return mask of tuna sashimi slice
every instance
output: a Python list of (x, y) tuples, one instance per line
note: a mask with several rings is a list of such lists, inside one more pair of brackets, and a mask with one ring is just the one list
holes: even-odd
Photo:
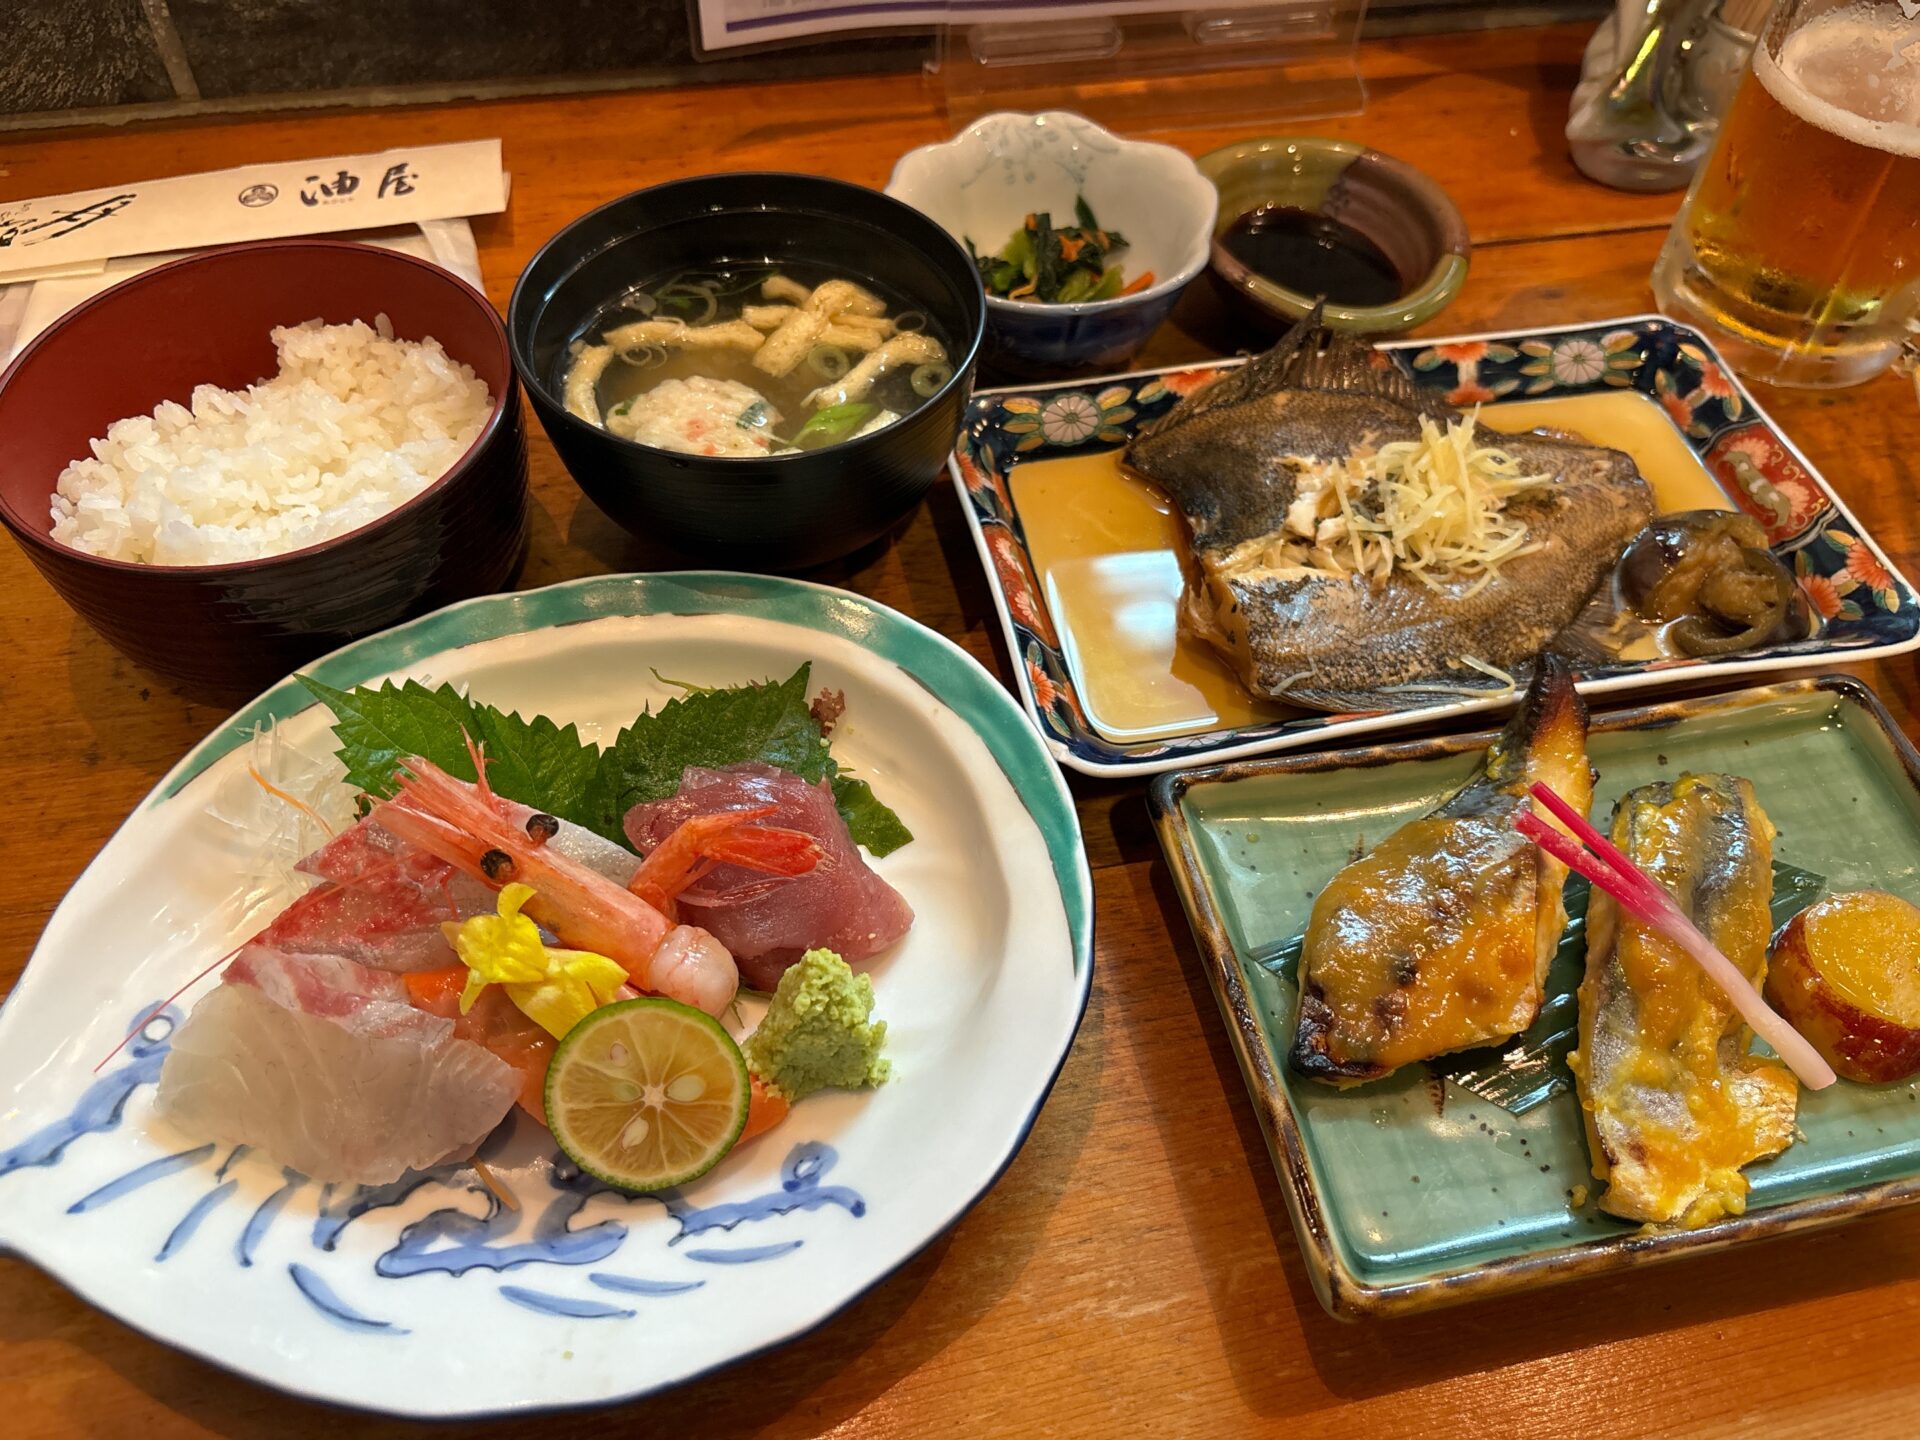
[(455, 1038), (453, 1021), (411, 1007), (399, 977), (337, 956), (292, 954), (250, 944), (228, 965), (221, 984), (200, 1001), (175, 1033), (161, 1074), (157, 1100), (160, 1113), (189, 1134), (256, 1147), (314, 1180), (383, 1184), (415, 1169), (470, 1154), (510, 1110), (521, 1083), (512, 1068), (471, 1041)]
[(688, 767), (674, 797), (633, 807), (623, 821), (627, 835), (646, 854), (684, 821), (698, 816), (770, 805), (778, 809), (761, 823), (802, 832), (816, 840), (822, 855), (813, 871), (791, 878), (771, 878), (736, 866), (719, 866), (677, 897), (685, 918), (702, 926), (733, 953), (744, 984), (770, 992), (786, 969), (811, 948), (831, 948), (849, 962), (869, 958), (896, 942), (912, 924), (913, 912), (902, 896), (870, 868), (839, 815), (828, 783), (811, 784), (785, 770), (753, 762), (719, 769)]

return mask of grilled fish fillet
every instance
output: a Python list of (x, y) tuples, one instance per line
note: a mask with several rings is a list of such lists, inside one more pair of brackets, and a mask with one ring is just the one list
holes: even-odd
[(1299, 1073), (1341, 1085), (1377, 1078), (1411, 1062), (1504, 1039), (1528, 1027), (1540, 1010), (1546, 973), (1566, 924), (1561, 895), (1567, 870), (1513, 830), (1513, 817), (1531, 802), (1527, 786), (1543, 780), (1584, 813), (1591, 800), (1592, 774), (1586, 754), (1587, 716), (1564, 662), (1549, 656), (1540, 665), (1521, 709), (1489, 750), (1482, 772), (1432, 814), (1402, 826), (1373, 851), (1341, 870), (1315, 900), (1302, 951), (1298, 1016), (1290, 1062)]
[[(1579, 993), (1579, 1049), (1569, 1057), (1586, 1117), (1593, 1174), (1608, 1183), (1599, 1206), (1621, 1218), (1694, 1227), (1744, 1210), (1748, 1184), (1741, 1167), (1782, 1151), (1792, 1142), (1798, 1083), (1782, 1062), (1748, 1054), (1751, 1035), (1713, 980), (1682, 950), (1620, 913), (1614, 901), (1596, 889), (1588, 907), (1588, 969)], [(1611, 837), (1638, 866), (1669, 891), (1702, 931), (1758, 988), (1764, 981), (1771, 924), (1773, 829), (1747, 780), (1735, 776), (1687, 774), (1629, 792), (1615, 811)]]
[(1573, 619), (1653, 512), (1651, 492), (1630, 458), (1621, 452), (1542, 434), (1502, 436), (1498, 443), (1528, 473), (1550, 474), (1558, 483), (1512, 497), (1506, 513), (1528, 524), (1530, 552), (1508, 558), (1475, 594), (1480, 575), (1439, 578), (1439, 589), (1399, 569), (1381, 581), (1267, 566), (1262, 554), (1280, 539), (1304, 469), (1420, 437), (1423, 416), (1443, 424), (1462, 417), (1358, 340), (1321, 330), (1310, 315), (1272, 350), (1191, 394), (1127, 448), (1126, 465), (1165, 493), (1182, 513), (1190, 536), (1179, 623), (1223, 654), (1252, 694), (1330, 710), (1406, 708), (1484, 685), (1467, 658), (1519, 674)]

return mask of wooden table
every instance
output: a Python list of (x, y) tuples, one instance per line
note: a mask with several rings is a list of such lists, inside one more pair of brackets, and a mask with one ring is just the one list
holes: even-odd
[[(1616, 1433), (1914, 1434), (1920, 1411), (1920, 1215), (1899, 1213), (1761, 1248), (1403, 1321), (1349, 1327), (1328, 1319), (1311, 1294), (1258, 1127), (1135, 786), (1075, 784), (1099, 901), (1094, 996), (1072, 1057), (1019, 1160), (962, 1224), (820, 1332), (774, 1355), (627, 1409), (478, 1428), (484, 1434), (849, 1435), (1237, 1434), (1286, 1429), (1371, 1437), (1585, 1430), (1606, 1424)], [(879, 186), (898, 154), (947, 132), (918, 76), (253, 119), (78, 135), (0, 136), (0, 197), (35, 195), (255, 161), (500, 135), (514, 179), (511, 211), (476, 225), (490, 295), (500, 306), (534, 247), (568, 219), (626, 189), (708, 170), (807, 169)], [(1367, 114), (1309, 128), (1372, 142), (1435, 174), (1460, 201), (1477, 246), (1467, 287), (1437, 330), (1575, 322), (1651, 309), (1646, 279), (1675, 198), (1624, 196), (1584, 183), (1565, 158), (1561, 131), (1583, 31), (1559, 28), (1369, 43)], [(155, 779), (227, 713), (217, 697), (189, 695), (122, 659), (70, 613), (10, 546), (0, 556), (1, 789), (15, 818), (0, 841), (0, 985), (10, 985), (65, 888)], [(0, 1261), (0, 1432), (14, 1437), (391, 1434), (412, 1428), (296, 1403), (140, 1337), (24, 1264)], [(1842, 395), (1766, 391), (1761, 398), (1909, 573), (1920, 573), (1912, 471), (1920, 418), (1906, 382), (1890, 378)], [(890, 603), (947, 634), (1004, 677), (1012, 674), (955, 497), (943, 484), (892, 546), (821, 577)], [(533, 425), (534, 544), (523, 585), (636, 567), (640, 553), (576, 490)], [(1223, 339), (1198, 287), (1143, 359), (1160, 364), (1216, 353)], [(1912, 733), (1920, 694), (1912, 662), (1861, 668)], [(1181, 135), (1197, 153), (1230, 135)]]

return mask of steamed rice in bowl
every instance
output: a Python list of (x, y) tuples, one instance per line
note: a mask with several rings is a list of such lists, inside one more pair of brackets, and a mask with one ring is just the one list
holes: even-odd
[(198, 385), (188, 407), (167, 400), (148, 415), (117, 420), (91, 446), (92, 458), (73, 461), (61, 472), (52, 501), (53, 539), (78, 551), (114, 560), (160, 565), (207, 565), (259, 559), (302, 549), (363, 527), (423, 492), (455, 465), (484, 430), (495, 403), (486, 383), (429, 336), (417, 342), (397, 338), (383, 313), (373, 323), (325, 324), (318, 320), (272, 330), (279, 371), (240, 392)]

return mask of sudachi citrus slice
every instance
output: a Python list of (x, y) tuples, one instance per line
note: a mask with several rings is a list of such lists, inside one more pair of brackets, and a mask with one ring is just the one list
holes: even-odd
[(750, 1096), (749, 1074), (737, 1044), (715, 1019), (694, 1008), (669, 999), (648, 997), (615, 1003), (595, 1010), (571, 1029), (553, 1054), (546, 1081), (545, 1100), (550, 1129), (561, 1148), (585, 1172), (623, 1189), (650, 1191), (685, 1183), (708, 1171), (733, 1146), (746, 1122)]

